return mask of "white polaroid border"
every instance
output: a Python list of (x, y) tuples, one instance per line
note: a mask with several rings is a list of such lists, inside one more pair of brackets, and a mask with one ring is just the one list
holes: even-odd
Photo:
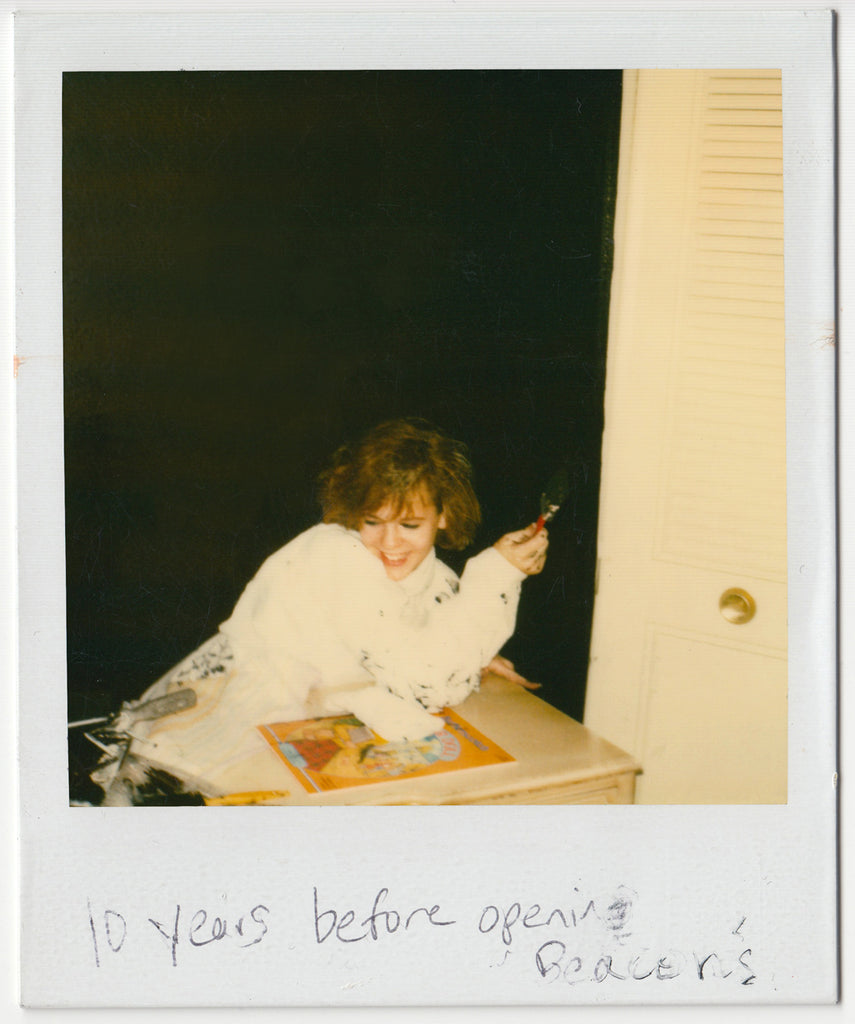
[[(28, 1006), (366, 1006), (828, 1003), (837, 994), (836, 673), (834, 349), (822, 343), (834, 321), (833, 93), (832, 16), (824, 10), (589, 10), (480, 4), (311, 6), (258, 13), (20, 13), (15, 25), (17, 274), (18, 434), (21, 993)], [(60, 97), (64, 70), (476, 67), (782, 67), (784, 91), (790, 653), (789, 670), (789, 800), (786, 806), (706, 807), (69, 808), (66, 775)], [(598, 958), (601, 950), (582, 916), (589, 902), (633, 910), (630, 951), (654, 966), (650, 976), (617, 979)], [(578, 914), (572, 953), (602, 975), (581, 981), (539, 970), (537, 952), (556, 931), (525, 929), (524, 914), (533, 906)], [(423, 907), (417, 927), (389, 932), (381, 915), (375, 935), (356, 943), (324, 933), (333, 913), (364, 919), (374, 909), (407, 915)], [(202, 946), (191, 942), (191, 923), (199, 911), (228, 922), (231, 939)], [(727, 967), (699, 977), (696, 955), (715, 957)], [(241, 917), (245, 942), (233, 941)]]

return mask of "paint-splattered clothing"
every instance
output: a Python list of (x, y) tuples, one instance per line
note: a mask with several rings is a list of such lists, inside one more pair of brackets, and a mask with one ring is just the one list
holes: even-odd
[[(303, 701), (313, 686), (326, 692), (358, 682), (372, 682), (410, 709), (411, 729), (419, 722), (419, 706), (431, 712), (460, 702), (479, 685), (480, 671), (513, 633), (523, 574), (491, 547), (468, 561), (461, 579), (431, 552), (404, 581), (390, 581), (380, 560), (367, 550), (356, 533), (335, 525), (320, 525), (306, 531), (267, 560), (241, 596), (231, 617), (221, 627), (237, 657), (241, 673), (253, 677), (255, 686), (290, 692), (296, 701)], [(357, 690), (354, 694), (327, 697), (369, 723), (375, 694)], [(396, 710), (396, 703), (383, 702), (383, 713)], [(421, 719), (429, 732), (437, 724)]]
[(177, 715), (175, 723), (155, 725), (145, 755), (171, 771), (205, 777), (222, 763), (244, 757), (263, 744), (255, 726), (328, 714), (353, 713), (387, 740), (419, 739), (435, 731), (444, 723), (430, 714), (459, 703), (479, 686), (480, 673), (513, 633), (523, 574), (491, 547), (469, 560), (460, 579), (431, 552), (411, 574), (398, 583), (387, 578), (382, 562), (369, 552), (356, 533), (335, 525), (317, 525), (269, 557), (246, 588), (220, 632), (153, 685), (144, 696), (149, 699), (188, 685), (206, 694), (201, 709)]

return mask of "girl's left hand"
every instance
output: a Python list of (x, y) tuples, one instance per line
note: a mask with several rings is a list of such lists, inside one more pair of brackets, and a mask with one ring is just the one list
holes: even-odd
[(496, 655), (488, 665), (481, 670), (482, 677), (489, 673), (493, 673), (509, 680), (527, 689), (532, 690), (540, 688), (541, 684), (529, 681), (515, 671), (513, 663), (506, 658)]

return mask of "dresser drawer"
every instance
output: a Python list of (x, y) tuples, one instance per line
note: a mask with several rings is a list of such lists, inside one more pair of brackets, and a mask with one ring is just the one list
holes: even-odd
[(632, 803), (634, 798), (635, 773), (628, 773), (618, 775), (571, 782), (560, 782), (552, 785), (515, 790), (502, 794), (457, 802), (484, 805), (514, 805), (626, 804)]

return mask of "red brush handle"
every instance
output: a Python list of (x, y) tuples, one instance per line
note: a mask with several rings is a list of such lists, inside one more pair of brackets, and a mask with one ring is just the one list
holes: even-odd
[(541, 514), (538, 518), (536, 525), (535, 532), (534, 530), (535, 535), (540, 532), (543, 528), (546, 522), (545, 515)]

